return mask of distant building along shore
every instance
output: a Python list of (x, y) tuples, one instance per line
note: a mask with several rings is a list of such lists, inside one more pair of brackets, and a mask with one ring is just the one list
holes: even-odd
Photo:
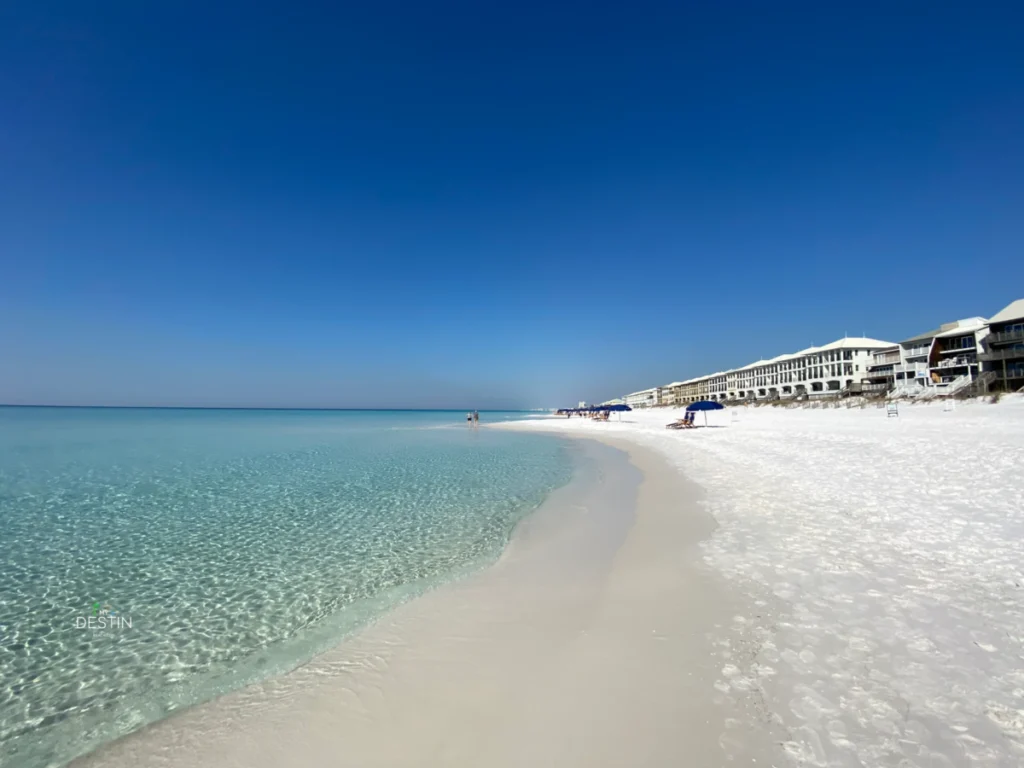
[(1014, 391), (1024, 386), (1024, 299), (1018, 299), (989, 319), (975, 317), (943, 324), (939, 328), (897, 343), (868, 338), (851, 337), (729, 370), (638, 391), (601, 404), (608, 405), (623, 402), (633, 408), (683, 405), (699, 400), (741, 402), (868, 394), (925, 398), (963, 393), (984, 394), (990, 391)]

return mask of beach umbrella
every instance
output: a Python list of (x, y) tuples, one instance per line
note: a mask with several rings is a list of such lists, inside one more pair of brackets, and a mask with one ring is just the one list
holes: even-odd
[(616, 412), (620, 415), (618, 417), (621, 421), (621, 413), (634, 410), (629, 406), (625, 404), (616, 404), (612, 405), (602, 406), (603, 409), (612, 412)]
[(705, 412), (705, 426), (707, 426), (707, 411), (718, 410), (724, 409), (724, 406), (720, 402), (705, 400), (697, 401), (687, 406), (686, 411), (691, 412), (701, 411)]

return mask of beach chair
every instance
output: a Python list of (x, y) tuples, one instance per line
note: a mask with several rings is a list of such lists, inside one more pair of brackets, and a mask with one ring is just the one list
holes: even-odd
[(666, 428), (673, 429), (693, 428), (695, 426), (694, 422), (695, 412), (687, 412), (682, 419), (680, 419), (670, 424), (666, 425)]

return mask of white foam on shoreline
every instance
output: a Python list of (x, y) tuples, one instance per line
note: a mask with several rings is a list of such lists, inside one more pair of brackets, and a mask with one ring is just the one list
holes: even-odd
[(711, 414), (722, 429), (667, 431), (663, 426), (681, 414), (667, 409), (624, 414), (623, 421), (539, 420), (509, 428), (556, 430), (569, 434), (613, 436), (657, 449), (706, 490), (705, 505), (721, 526), (703, 546), (706, 561), (737, 584), (773, 619), (742, 616), (715, 640), (725, 652), (741, 640), (757, 653), (723, 667), (718, 685), (723, 691), (761, 689), (774, 715), (788, 732), (786, 748), (794, 764), (813, 766), (1020, 766), (1024, 753), (1024, 401), (1010, 396), (997, 406), (977, 401), (946, 412), (941, 405), (902, 407), (897, 419), (876, 408), (824, 410), (737, 408)]

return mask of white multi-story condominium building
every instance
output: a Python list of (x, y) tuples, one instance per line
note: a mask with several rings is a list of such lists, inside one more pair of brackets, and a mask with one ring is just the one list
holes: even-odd
[(861, 389), (865, 392), (878, 393), (888, 392), (895, 387), (895, 369), (901, 362), (901, 349), (899, 344), (876, 350), (872, 354), (871, 359), (867, 367), (867, 375), (863, 381)]
[(1006, 391), (1015, 391), (1024, 386), (1024, 297), (1013, 302), (990, 319), (989, 324), (989, 334), (984, 341), (985, 349), (980, 356), (985, 368), (985, 375), (991, 379), (991, 385)]
[(678, 398), (681, 405), (701, 399), (721, 401), (750, 401), (824, 395), (860, 391), (862, 382), (870, 377), (868, 371), (877, 351), (896, 348), (893, 343), (866, 338), (844, 338), (820, 347), (813, 347), (794, 353), (756, 362), (731, 371), (721, 372), (683, 382), (679, 388)]
[(707, 399), (718, 401), (723, 401), (727, 399), (728, 386), (729, 376), (729, 372), (717, 372), (707, 377), (707, 383), (706, 387), (707, 393)]
[(659, 397), (659, 388), (655, 387), (626, 395), (624, 399), (626, 404), (633, 408), (642, 408), (651, 407), (660, 404)]
[(982, 342), (989, 333), (988, 321), (980, 317), (975, 317), (944, 324), (939, 328), (900, 342), (901, 361), (894, 366), (894, 392), (900, 395), (917, 396), (925, 394), (951, 394), (971, 384), (979, 375), (979, 355), (983, 350)]
[(923, 391), (928, 385), (928, 360), (935, 335), (942, 329), (937, 329), (909, 338), (899, 343), (901, 359), (899, 363), (894, 366), (894, 389), (897, 394), (908, 395), (913, 395)]
[(697, 400), (738, 401), (824, 396), (830, 394), (891, 391), (898, 395), (950, 395), (973, 384), (980, 392), (995, 386), (1012, 391), (1024, 387), (1024, 299), (1017, 299), (990, 320), (980, 317), (965, 318), (895, 344), (870, 338), (844, 338), (820, 347), (813, 347), (733, 369), (634, 393), (623, 399), (632, 407), (649, 407), (655, 405), (685, 405)]
[(867, 338), (847, 337), (819, 347), (814, 347), (753, 364), (740, 370), (736, 383), (736, 399), (771, 399), (832, 394), (857, 391), (865, 378), (874, 352), (894, 345), (890, 342)]

